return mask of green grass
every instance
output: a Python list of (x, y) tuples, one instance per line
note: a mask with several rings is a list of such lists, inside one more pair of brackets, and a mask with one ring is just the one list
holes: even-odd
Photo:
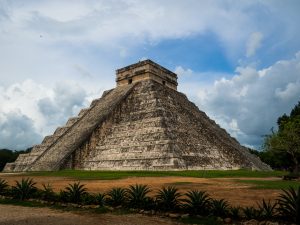
[(251, 188), (258, 189), (286, 189), (290, 187), (292, 187), (295, 189), (299, 187), (300, 186), (300, 182), (298, 181), (294, 181), (276, 180), (233, 180), (240, 183), (250, 184), (254, 186)]
[(91, 179), (104, 180), (108, 180), (121, 179), (131, 177), (158, 177), (175, 176), (188, 177), (207, 178), (211, 178), (248, 177), (256, 177), (260, 178), (265, 177), (282, 176), (286, 174), (286, 172), (278, 171), (261, 171), (239, 170), (230, 170), (226, 171), (216, 170), (194, 171), (94, 171), (72, 170), (61, 170), (63, 171), (45, 172), (29, 172), (24, 175), (31, 176), (49, 176), (68, 177), (77, 179), (82, 180)]

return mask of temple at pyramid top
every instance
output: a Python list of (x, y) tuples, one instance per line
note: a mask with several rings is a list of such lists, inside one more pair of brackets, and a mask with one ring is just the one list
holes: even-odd
[(116, 80), (117, 86), (121, 86), (126, 85), (140, 81), (145, 80), (153, 80), (166, 86), (174, 90), (177, 90), (177, 74), (176, 74), (169, 70), (165, 68), (150, 60), (145, 60), (143, 61), (139, 61), (139, 62), (116, 70)]

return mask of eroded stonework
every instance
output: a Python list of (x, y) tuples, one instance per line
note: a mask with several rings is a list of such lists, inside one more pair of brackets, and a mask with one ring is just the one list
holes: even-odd
[(124, 85), (120, 85), (116, 88), (104, 93), (101, 98), (92, 102), (90, 108), (82, 110), (77, 117), (69, 120), (66, 126), (57, 129), (53, 135), (45, 138), (41, 145), (35, 146), (31, 153), (20, 155), (16, 162), (6, 165), (5, 171), (23, 171), (56, 170), (68, 168), (90, 170), (181, 170), (220, 169), (234, 169), (245, 168), (261, 170), (270, 170), (269, 166), (263, 163), (242, 146), (223, 129), (195, 106), (185, 95), (166, 85), (165, 77), (161, 77), (160, 82), (153, 79), (144, 79)]

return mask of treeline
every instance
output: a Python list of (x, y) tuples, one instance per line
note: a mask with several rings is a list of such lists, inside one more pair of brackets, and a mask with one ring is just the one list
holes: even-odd
[(0, 171), (2, 171), (6, 163), (10, 162), (14, 162), (17, 158), (19, 154), (26, 153), (30, 152), (32, 148), (27, 148), (29, 149), (19, 151), (6, 149), (0, 149)]
[(284, 169), (289, 171), (295, 174), (299, 174), (300, 164), (300, 100), (294, 107), (291, 111), (289, 115), (285, 114), (279, 117), (277, 121), (278, 128), (275, 130), (275, 132), (273, 128), (271, 134), (265, 136), (263, 147), (262, 145), (263, 151), (260, 152), (256, 151), (251, 152), (259, 156), (261, 160), (265, 162), (275, 169)]

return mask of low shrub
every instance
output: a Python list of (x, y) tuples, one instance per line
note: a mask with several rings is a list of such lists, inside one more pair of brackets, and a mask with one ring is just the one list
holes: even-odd
[(155, 197), (156, 197), (157, 206), (159, 210), (166, 211), (175, 211), (179, 209), (181, 204), (180, 203), (180, 199), (178, 199), (182, 196), (179, 192), (177, 188), (172, 186), (167, 186), (169, 187), (164, 187), (158, 191), (158, 192)]
[(186, 211), (187, 212), (192, 215), (199, 215), (204, 216), (209, 214), (210, 209), (211, 199), (208, 194), (204, 191), (194, 190), (190, 190), (192, 191), (189, 191), (184, 195), (188, 198), (184, 199), (183, 198), (184, 205), (183, 205)]
[(130, 206), (128, 207), (141, 209), (146, 207), (148, 202), (147, 201), (149, 200), (147, 194), (152, 191), (150, 189), (147, 185), (141, 185), (137, 184), (135, 185), (130, 185), (128, 189), (126, 190), (127, 194), (128, 204)]
[(243, 209), (239, 206), (231, 206), (229, 209), (229, 216), (233, 219), (237, 219), (241, 218), (241, 209)]
[(68, 201), (72, 202), (73, 203), (80, 203), (84, 195), (87, 195), (87, 190), (84, 186), (86, 185), (80, 184), (80, 182), (76, 182), (78, 183), (69, 184), (65, 189), (65, 191), (67, 195)]
[(17, 181), (16, 182), (15, 186), (13, 186), (11, 190), (12, 192), (12, 196), (17, 199), (22, 200), (28, 199), (33, 197), (37, 190), (36, 186), (35, 188), (36, 183), (31, 179), (29, 178), (25, 178), (27, 179), (22, 178), (21, 182)]
[(258, 219), (261, 218), (261, 214), (262, 212), (254, 207), (252, 206), (250, 207), (248, 207), (242, 208), (242, 210), (244, 217), (248, 220), (254, 219)]
[(124, 206), (126, 202), (127, 198), (126, 191), (126, 189), (118, 187), (114, 188), (112, 188), (107, 194), (107, 201), (106, 199), (107, 204), (113, 207)]
[(211, 204), (211, 213), (213, 216), (220, 217), (227, 217), (229, 214), (229, 202), (224, 199), (216, 200), (218, 199), (212, 199)]
[(1, 195), (5, 194), (8, 188), (7, 180), (6, 182), (5, 180), (0, 178), (0, 195)]
[(258, 207), (260, 211), (260, 215), (262, 218), (263, 219), (271, 219), (275, 217), (276, 216), (276, 212), (277, 202), (273, 203), (269, 200), (267, 202), (264, 198), (261, 203), (258, 203)]
[(291, 220), (299, 224), (300, 222), (300, 186), (297, 191), (291, 187), (287, 190), (281, 190), (284, 192), (280, 194), (277, 200), (278, 200), (278, 210), (281, 216), (288, 220)]

